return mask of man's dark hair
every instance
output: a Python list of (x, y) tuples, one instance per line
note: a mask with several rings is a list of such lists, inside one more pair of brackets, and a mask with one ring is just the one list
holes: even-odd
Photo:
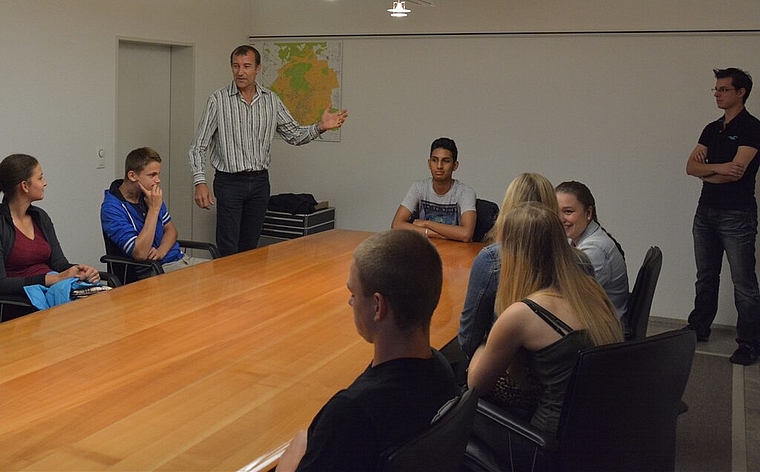
[(434, 150), (440, 148), (445, 149), (451, 152), (452, 156), (454, 162), (457, 162), (458, 152), (455, 141), (451, 139), (446, 137), (442, 137), (437, 139), (432, 143), (430, 151), (431, 156)]
[(750, 75), (746, 72), (737, 68), (728, 68), (724, 69), (714, 69), (715, 78), (718, 79), (728, 78), (730, 77), (732, 81), (732, 85), (737, 91), (743, 88), (745, 91), (743, 98), (743, 103), (746, 103), (747, 99), (749, 98), (753, 83)]
[(255, 48), (249, 45), (241, 45), (234, 49), (230, 56), (230, 62), (232, 65), (233, 58), (236, 56), (243, 56), (253, 51), (255, 58), (255, 65), (258, 66), (261, 62), (261, 57), (259, 51)]

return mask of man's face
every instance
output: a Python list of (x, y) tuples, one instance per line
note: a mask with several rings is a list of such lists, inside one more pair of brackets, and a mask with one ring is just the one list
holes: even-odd
[(246, 91), (253, 90), (257, 74), (260, 72), (260, 64), (256, 64), (255, 54), (251, 50), (246, 54), (233, 56), (231, 65), (233, 78), (239, 91)]
[(435, 148), (432, 152), (428, 160), (428, 163), (433, 179), (438, 182), (446, 182), (452, 179), (452, 175), (458, 166), (458, 162), (454, 162), (451, 151), (441, 148)]
[(348, 303), (353, 308), (354, 321), (358, 334), (368, 342), (372, 343), (371, 329), (372, 321), (374, 317), (374, 298), (371, 296), (364, 296), (363, 291), (355, 264), (356, 263), (352, 263), (347, 282), (347, 286), (351, 294)]
[(132, 172), (133, 179), (138, 182), (147, 190), (151, 190), (154, 186), (158, 186), (160, 183), (161, 163), (154, 161), (150, 163), (138, 173)]
[(739, 104), (743, 104), (743, 93), (736, 89), (733, 85), (731, 77), (724, 78), (716, 79), (715, 91), (714, 94), (718, 108), (724, 110), (729, 109)]

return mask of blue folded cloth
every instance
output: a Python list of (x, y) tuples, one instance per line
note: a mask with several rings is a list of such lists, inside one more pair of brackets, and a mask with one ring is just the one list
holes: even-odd
[(49, 287), (42, 285), (37, 285), (25, 286), (24, 289), (31, 302), (37, 309), (41, 310), (62, 304), (72, 300), (72, 290), (88, 287), (100, 286), (100, 283), (93, 284), (93, 283), (82, 281), (75, 277), (71, 277), (63, 280)]

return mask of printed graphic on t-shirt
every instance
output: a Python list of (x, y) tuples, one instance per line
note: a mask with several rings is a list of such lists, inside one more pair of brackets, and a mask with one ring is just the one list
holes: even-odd
[(459, 213), (458, 204), (444, 204), (436, 203), (424, 200), (420, 200), (420, 219), (451, 225), (459, 225)]

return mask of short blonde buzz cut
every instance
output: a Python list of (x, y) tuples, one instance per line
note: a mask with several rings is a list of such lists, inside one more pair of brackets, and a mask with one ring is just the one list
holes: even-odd
[(376, 293), (382, 294), (394, 310), (397, 327), (403, 331), (416, 327), (429, 328), (431, 318), (440, 298), (442, 283), (442, 262), (436, 248), (422, 235), (409, 230), (390, 230), (373, 235), (363, 241), (354, 252), (354, 263), (364, 296), (370, 296)]

